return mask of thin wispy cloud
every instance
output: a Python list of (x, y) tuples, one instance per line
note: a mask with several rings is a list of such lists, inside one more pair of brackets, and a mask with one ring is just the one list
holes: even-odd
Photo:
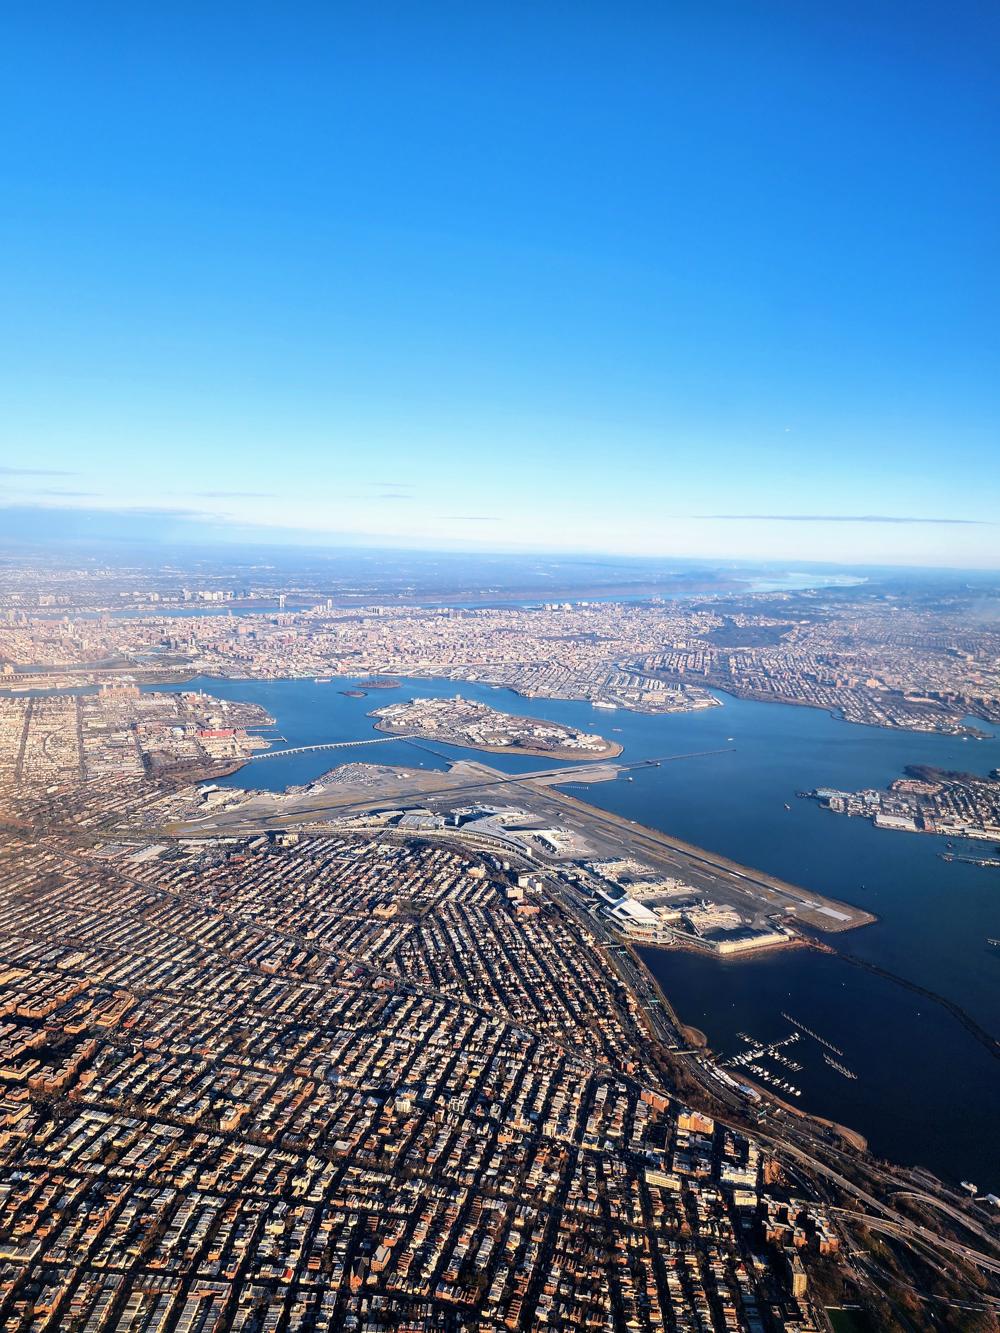
[[(414, 488), (406, 483), (363, 483), (365, 489), (356, 492), (340, 493), (333, 492), (333, 498), (340, 500), (363, 501), (367, 503), (377, 504), (386, 501), (411, 501), (415, 498), (413, 492)], [(277, 499), (276, 493), (247, 490), (238, 490), (219, 489), (198, 491), (175, 491), (170, 494), (185, 498), (213, 500), (258, 499), (265, 500)]]
[(943, 517), (897, 516), (879, 515), (778, 514), (716, 514), (697, 516), (703, 519), (719, 521), (808, 522), (891, 524), (911, 524), (993, 526), (984, 520)]
[(275, 499), (273, 493), (250, 491), (220, 490), (218, 491), (206, 491), (189, 493), (195, 498), (206, 499), (241, 499), (245, 498), (262, 499)]
[(99, 498), (101, 493), (89, 491), (50, 487), (35, 489), (32, 493), (39, 496), (69, 498)]
[(500, 522), (499, 516), (481, 515), (437, 515), (438, 520), (474, 522)]
[[(173, 508), (166, 506), (135, 504), (118, 505), (113, 503), (105, 506), (70, 510), (63, 508), (58, 511), (64, 514), (72, 512), (88, 515), (98, 515), (119, 516), (148, 519), (161, 519), (185, 521), (218, 521), (219, 516), (208, 511), (191, 508)], [(36, 508), (41, 509), (46, 507), (39, 504)]]
[(0, 466), (0, 475), (5, 476), (30, 477), (65, 477), (79, 475), (75, 472), (58, 469), (13, 467), (9, 466)]

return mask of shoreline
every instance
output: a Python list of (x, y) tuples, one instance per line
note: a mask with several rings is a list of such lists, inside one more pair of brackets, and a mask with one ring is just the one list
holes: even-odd
[[(699, 1028), (684, 1021), (662, 987), (659, 980), (636, 949), (627, 944), (628, 951), (636, 966), (640, 969), (648, 985), (658, 997), (671, 1022), (692, 1051), (699, 1055), (714, 1059), (707, 1034)], [(739, 1081), (753, 1088), (762, 1100), (772, 1102), (799, 1119), (829, 1127), (853, 1148), (865, 1154), (870, 1152), (869, 1142), (862, 1133), (839, 1122), (787, 1102), (769, 1089), (765, 1089), (748, 1077), (741, 1076)], [(711, 1095), (711, 1090), (698, 1080), (703, 1094)], [(633, 988), (633, 998), (640, 1000)]]
[[(824, 713), (833, 719), (851, 725), (869, 727), (878, 730), (915, 735), (941, 735), (961, 739), (991, 739), (991, 733), (981, 732), (977, 728), (959, 727), (953, 730), (945, 727), (920, 728), (892, 725), (874, 720), (847, 718), (840, 707), (831, 708), (824, 704), (790, 696), (781, 696), (749, 689), (743, 690), (708, 679), (699, 682), (699, 687), (720, 692), (733, 699), (759, 703), (784, 704), (797, 707), (808, 708)], [(660, 673), (660, 677), (672, 684), (691, 683), (682, 674)], [(977, 717), (989, 724), (989, 719), (976, 712), (969, 710), (961, 716)]]
[(867, 1138), (859, 1132), (838, 1122), (806, 1110), (785, 1100), (778, 1094), (756, 1082), (752, 1077), (744, 1075), (741, 1070), (738, 1082), (752, 1089), (764, 1101), (768, 1101), (780, 1106), (782, 1110), (801, 1120), (810, 1121), (829, 1127), (846, 1141), (852, 1147), (865, 1154), (870, 1152)]
[[(706, 958), (719, 963), (742, 963), (757, 957), (802, 949), (812, 949), (818, 946), (810, 939), (797, 933), (783, 941), (777, 941), (756, 947), (724, 953), (713, 949), (681, 941), (666, 943), (659, 941), (641, 941), (642, 947), (666, 953), (681, 953)], [(821, 952), (836, 952), (828, 948), (820, 948)]]
[(839, 911), (843, 919), (820, 913), (821, 921), (803, 923), (826, 933), (837, 934), (876, 923), (877, 916), (855, 905), (790, 883), (768, 873), (742, 864), (649, 826), (640, 824), (569, 795), (553, 783), (550, 789), (557, 800), (569, 805), (583, 816), (593, 818), (596, 814), (599, 819), (610, 823), (636, 843), (652, 843), (652, 854), (663, 848), (678, 852), (693, 861), (700, 861), (716, 872), (722, 872), (774, 893), (787, 900)]
[[(138, 683), (168, 685), (188, 682), (200, 676), (211, 679), (268, 683), (282, 681), (314, 681), (318, 672), (329, 675), (332, 680), (362, 679), (353, 672), (340, 672), (332, 668), (311, 668), (299, 674), (254, 674), (225, 671), (207, 666), (185, 666), (180, 676), (171, 674), (168, 668), (127, 671), (124, 667), (95, 668), (60, 666), (35, 675), (72, 676), (126, 674), (136, 679)], [(955, 738), (995, 739), (990, 733), (971, 728), (920, 728), (893, 726), (876, 721), (846, 718), (841, 710), (807, 700), (751, 691), (743, 691), (710, 680), (696, 684), (696, 688), (719, 692), (733, 699), (757, 703), (784, 705), (813, 709), (845, 724), (910, 735), (945, 736)], [(411, 671), (401, 673), (400, 680), (439, 680), (508, 690), (519, 698), (538, 699), (594, 705), (594, 700), (582, 695), (557, 695), (540, 692), (524, 692), (515, 685), (503, 682), (484, 682), (480, 677), (443, 675), (437, 672)], [(704, 706), (663, 710), (649, 709), (623, 702), (616, 702), (614, 708), (640, 716), (659, 717), (684, 716), (706, 710)], [(16, 683), (16, 677), (0, 678), (0, 695), (44, 689), (56, 690), (82, 687), (78, 684), (25, 685)], [(681, 675), (660, 674), (671, 684), (693, 685)], [(993, 725), (989, 718), (971, 709), (965, 714)], [(164, 679), (149, 680), (142, 677), (159, 676), (166, 672)], [(366, 688), (390, 688), (386, 686), (368, 684)]]
[(898, 827), (878, 823), (878, 815), (857, 814), (846, 811), (834, 810), (810, 793), (795, 793), (799, 798), (815, 801), (820, 810), (837, 818), (849, 819), (859, 819), (882, 832), (920, 835), (928, 837), (944, 839), (946, 843), (953, 843), (957, 840), (965, 840), (997, 844), (999, 834), (985, 830), (981, 831), (965, 829), (960, 832), (953, 830), (944, 831), (917, 827)]
[[(414, 737), (429, 743), (438, 743), (485, 753), (524, 755), (574, 762), (605, 762), (622, 754), (624, 747), (616, 742), (607, 741), (608, 751), (599, 753), (584, 753), (577, 749), (562, 747), (542, 748), (517, 744), (506, 746), (496, 746), (428, 735), (394, 727), (378, 720), (372, 728), (386, 735)], [(369, 712), (369, 718), (376, 715)]]

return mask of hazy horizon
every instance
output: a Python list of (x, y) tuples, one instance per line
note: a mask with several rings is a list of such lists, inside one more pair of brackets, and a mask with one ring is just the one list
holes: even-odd
[(835, 571), (864, 575), (881, 572), (992, 575), (996, 565), (942, 561), (862, 560), (849, 554), (824, 560), (800, 552), (766, 557), (717, 552), (694, 554), (612, 550), (596, 544), (564, 548), (439, 542), (365, 533), (349, 534), (296, 532), (221, 523), (210, 524), (190, 515), (177, 516), (161, 510), (63, 510), (25, 507), (18, 509), (0, 508), (0, 554), (16, 559), (19, 552), (69, 553), (92, 560), (141, 556), (152, 564), (159, 560), (217, 559), (223, 568), (234, 562), (278, 559), (290, 565), (308, 566), (311, 559), (370, 559), (374, 557), (453, 560), (510, 561), (516, 570), (534, 561), (546, 566), (600, 565), (634, 567), (636, 571), (690, 570), (741, 573), (772, 570)]

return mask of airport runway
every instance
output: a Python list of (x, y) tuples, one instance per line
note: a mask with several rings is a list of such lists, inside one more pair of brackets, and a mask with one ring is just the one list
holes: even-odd
[[(245, 807), (176, 826), (174, 836), (216, 837), (294, 829), (324, 821), (349, 818), (380, 810), (413, 807), (443, 813), (470, 800), (512, 799), (536, 820), (574, 832), (601, 857), (633, 857), (712, 896), (759, 917), (780, 914), (783, 920), (826, 932), (838, 932), (871, 922), (875, 918), (860, 909), (812, 892), (587, 803), (555, 788), (581, 779), (591, 782), (629, 771), (719, 752), (709, 751), (624, 763), (586, 763), (508, 775), (475, 761), (464, 761), (456, 781), (456, 771), (422, 772), (412, 786), (373, 788), (360, 797), (357, 789), (332, 787), (268, 811), (266, 799), (258, 797)], [(416, 743), (437, 758), (446, 758), (430, 747)], [(554, 864), (567, 858), (549, 857)]]

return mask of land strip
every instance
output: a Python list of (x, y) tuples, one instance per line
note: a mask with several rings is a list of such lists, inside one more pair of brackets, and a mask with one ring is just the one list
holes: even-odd
[[(542, 770), (520, 775), (506, 775), (479, 763), (467, 763), (442, 773), (416, 773), (410, 783), (399, 779), (358, 799), (357, 788), (319, 785), (323, 789), (293, 798), (256, 792), (245, 804), (201, 818), (172, 824), (168, 831), (175, 837), (220, 837), (307, 827), (385, 809), (388, 803), (402, 808), (412, 804), (436, 812), (448, 811), (470, 796), (481, 802), (494, 796), (517, 800), (533, 818), (565, 828), (599, 856), (638, 855), (666, 874), (679, 874), (694, 887), (761, 914), (781, 913), (785, 921), (827, 933), (842, 932), (874, 921), (872, 914), (840, 900), (828, 898), (592, 805), (555, 787), (591, 775), (587, 765)], [(676, 756), (614, 767), (619, 772), (688, 757)], [(552, 861), (571, 859), (553, 852)]]

